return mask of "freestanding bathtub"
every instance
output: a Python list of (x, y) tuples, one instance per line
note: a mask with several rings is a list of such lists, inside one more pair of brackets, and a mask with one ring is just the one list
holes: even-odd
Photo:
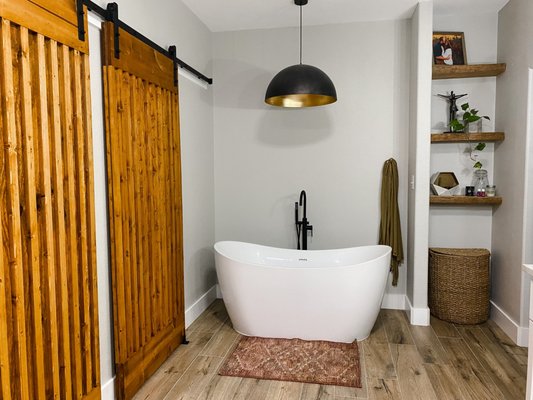
[(216, 269), (223, 299), (235, 330), (243, 335), (278, 338), (298, 338), (306, 340), (324, 340), (348, 343), (368, 337), (379, 313), (390, 265), (391, 247), (379, 245), (332, 250), (297, 250), (276, 248), (234, 241), (222, 241), (215, 244)]

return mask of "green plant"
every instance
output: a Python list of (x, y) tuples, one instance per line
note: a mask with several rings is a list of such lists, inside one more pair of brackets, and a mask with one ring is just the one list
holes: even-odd
[[(469, 104), (467, 102), (461, 106), (463, 113), (461, 120), (453, 119), (450, 123), (450, 130), (453, 132), (464, 132), (468, 124), (476, 122), (483, 118), (483, 119), (490, 120), (489, 116), (479, 116), (477, 109), (470, 108)], [(478, 161), (475, 155), (474, 156), (474, 151), (483, 151), (487, 144), (480, 142), (474, 148), (470, 142), (469, 153), (470, 158), (474, 163), (473, 168), (478, 169), (482, 169), (482, 163)]]
[(476, 122), (483, 118), (483, 119), (490, 120), (489, 116), (481, 116), (477, 115), (479, 111), (476, 109), (470, 108), (469, 104), (466, 103), (461, 106), (462, 111), (463, 109), (463, 114), (461, 120), (453, 119), (450, 123), (450, 130), (453, 132), (464, 132), (465, 128), (471, 123)]
[(481, 169), (483, 164), (479, 161), (478, 161), (476, 157), (473, 153), (475, 152), (473, 151), (483, 151), (486, 146), (486, 144), (482, 142), (479, 142), (473, 149), (471, 142), (470, 145), (469, 152), (470, 158), (474, 163), (473, 168), (477, 169)]

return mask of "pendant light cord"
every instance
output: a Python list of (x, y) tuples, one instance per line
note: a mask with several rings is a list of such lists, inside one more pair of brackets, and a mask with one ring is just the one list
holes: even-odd
[(299, 31), (300, 37), (300, 66), (302, 63), (302, 5), (300, 5), (300, 33)]

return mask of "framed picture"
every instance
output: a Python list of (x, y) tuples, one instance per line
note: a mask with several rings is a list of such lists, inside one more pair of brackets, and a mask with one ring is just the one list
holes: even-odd
[(433, 60), (434, 64), (451, 65), (466, 65), (467, 63), (465, 43), (463, 32), (433, 32)]

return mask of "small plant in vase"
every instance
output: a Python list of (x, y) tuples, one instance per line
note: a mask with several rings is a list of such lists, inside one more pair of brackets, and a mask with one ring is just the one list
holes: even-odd
[(463, 111), (463, 115), (461, 116), (461, 120), (457, 119), (453, 119), (450, 123), (450, 131), (458, 133), (462, 132), (466, 132), (473, 131), (470, 124), (476, 123), (482, 119), (490, 120), (489, 116), (479, 116), (478, 113), (479, 111), (476, 109), (470, 108), (469, 104), (465, 103), (460, 107)]
[[(467, 133), (480, 131), (481, 129), (477, 128), (476, 130), (470, 129), (473, 125), (472, 124), (477, 123), (483, 119), (490, 120), (488, 116), (478, 116), (478, 110), (470, 107), (468, 103), (464, 103), (461, 107), (463, 111), (461, 118), (461, 120), (457, 119), (453, 119), (450, 123), (450, 132), (463, 133), (469, 134)], [(474, 148), (469, 141), (469, 152), (470, 158), (474, 163), (473, 168), (479, 171), (482, 167), (482, 163), (477, 160), (477, 155), (474, 154), (475, 151), (483, 151), (486, 146), (486, 144), (482, 142), (478, 143)]]

